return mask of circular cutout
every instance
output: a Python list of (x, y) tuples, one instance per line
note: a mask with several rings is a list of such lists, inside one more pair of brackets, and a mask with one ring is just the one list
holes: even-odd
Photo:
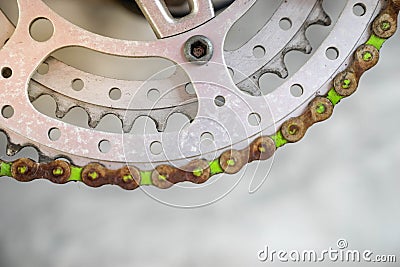
[(263, 58), (265, 56), (266, 52), (265, 48), (262, 46), (257, 46), (253, 48), (253, 54), (255, 58)]
[(155, 102), (160, 98), (160, 94), (159, 90), (152, 88), (154, 89), (150, 89), (147, 94), (147, 97), (150, 101)]
[(156, 141), (152, 143), (151, 142), (150, 149), (151, 153), (154, 155), (158, 155), (162, 153), (162, 146), (160, 142)]
[(230, 73), (231, 78), (233, 78), (235, 74), (234, 70), (232, 68), (228, 67), (229, 75)]
[(3, 67), (1, 71), (1, 74), (3, 78), (7, 79), (11, 77), (13, 72), (12, 73), (12, 69), (8, 67)]
[(292, 95), (292, 96), (297, 97), (298, 97), (302, 96), (304, 91), (302, 86), (298, 84), (295, 84), (291, 86), (290, 91)]
[(120, 99), (122, 95), (122, 93), (120, 89), (118, 88), (113, 88), (109, 91), (109, 95), (110, 99), (115, 100), (115, 101)]
[(335, 47), (329, 47), (326, 51), (326, 57), (331, 60), (336, 60), (339, 56), (339, 50)]
[(290, 29), (292, 26), (292, 21), (288, 18), (283, 18), (279, 21), (279, 25), (281, 29), (286, 31)]
[(217, 96), (216, 98), (215, 96), (214, 102), (216, 106), (220, 107), (224, 106), (226, 101), (224, 97), (222, 96)]
[(44, 75), (48, 73), (49, 71), (49, 64), (45, 62), (43, 63), (38, 67), (37, 71), (40, 75)]
[(353, 6), (353, 13), (357, 16), (364, 16), (366, 12), (366, 7), (365, 5), (361, 3), (358, 3)]
[(196, 93), (194, 87), (192, 83), (187, 83), (185, 87), (185, 90), (187, 94), (191, 95), (195, 95)]
[(248, 121), (251, 126), (259, 126), (261, 122), (261, 116), (257, 113), (250, 113), (248, 117)]
[(100, 140), (98, 147), (100, 152), (105, 153), (106, 153), (110, 152), (111, 148), (111, 144), (110, 141), (106, 140), (102, 140), (101, 142)]
[[(209, 151), (213, 151), (215, 150), (215, 147), (214, 136), (212, 133), (208, 132), (203, 132), (200, 137), (199, 148), (200, 152), (203, 156), (204, 153), (209, 153)], [(218, 156), (214, 151), (212, 158), (217, 158)]]
[(58, 157), (60, 158), (56, 158), (56, 160), (63, 161), (69, 164), (71, 164), (71, 160), (67, 158), (63, 157)]
[(84, 88), (84, 84), (83, 80), (78, 78), (78, 79), (73, 80), (71, 85), (72, 89), (76, 91), (80, 91)]
[(213, 134), (209, 132), (206, 132), (202, 134), (200, 138), (201, 141), (214, 141), (214, 136)]
[(30, 34), (31, 36), (35, 41), (42, 42), (48, 41), (53, 35), (54, 33), (54, 27), (51, 21), (46, 18), (37, 18), (31, 23), (30, 28)]
[(2, 108), (2, 116), (7, 119), (11, 118), (12, 116), (13, 118), (14, 112), (14, 108), (12, 106), (8, 105), (7, 105)]
[(57, 128), (51, 128), (48, 133), (48, 136), (51, 141), (56, 141), (60, 139), (61, 135), (61, 131)]

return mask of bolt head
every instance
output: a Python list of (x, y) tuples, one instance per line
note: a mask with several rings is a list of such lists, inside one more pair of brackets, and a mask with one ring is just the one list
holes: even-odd
[(212, 57), (213, 53), (213, 45), (210, 40), (206, 37), (201, 35), (197, 35), (190, 38), (186, 41), (184, 48), (184, 54), (187, 60), (190, 62), (197, 64), (204, 64), (208, 62)]

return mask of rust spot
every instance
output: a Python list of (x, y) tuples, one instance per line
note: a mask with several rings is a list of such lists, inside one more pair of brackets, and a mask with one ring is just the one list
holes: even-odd
[(82, 181), (89, 186), (94, 187), (99, 187), (111, 183), (111, 181), (107, 175), (106, 174), (106, 168), (103, 166), (99, 164), (95, 163), (92, 163), (85, 166), (82, 171), (81, 178), (82, 176)]
[(355, 55), (355, 65), (358, 70), (359, 70), (359, 74), (357, 75), (360, 75), (367, 70), (375, 66), (377, 63), (379, 59), (379, 51), (374, 46), (370, 45), (362, 45), (356, 50)]
[(49, 180), (54, 183), (61, 184), (67, 183), (71, 173), (70, 166), (67, 162), (59, 160), (56, 160), (56, 161), (45, 163), (40, 164), (40, 173), (42, 173), (42, 177)]
[(26, 158), (22, 158), (13, 162), (11, 169), (12, 177), (21, 182), (28, 182), (37, 179), (38, 164), (31, 160)]
[(358, 83), (358, 79), (354, 72), (350, 71), (343, 71), (336, 76), (334, 80), (334, 86), (335, 90), (339, 95), (344, 96), (349, 96), (353, 94), (357, 89)]
[(169, 188), (174, 184), (178, 182), (181, 182), (183, 177), (180, 180), (177, 175), (177, 169), (169, 165), (158, 165), (153, 171), (151, 176), (153, 185), (161, 189), (165, 189)]
[(378, 18), (373, 22), (373, 26), (372, 27), (374, 32), (378, 37), (383, 38), (385, 39), (390, 37), (396, 32), (397, 28), (397, 13), (391, 12), (388, 9), (389, 13), (384, 13), (378, 16)]
[(117, 170), (114, 176), (114, 183), (124, 189), (129, 190), (133, 190), (139, 187), (141, 178), (140, 173), (140, 172), (137, 168), (130, 166), (126, 166), (122, 168), (118, 170)]
[(392, 0), (394, 7), (395, 10), (396, 8), (395, 12), (399, 12), (398, 11), (400, 8), (400, 0)]
[(184, 179), (193, 183), (200, 184), (206, 182), (210, 177), (210, 168), (208, 162), (205, 160), (198, 159), (200, 160), (194, 160), (182, 168), (183, 176), (184, 174)]
[(245, 153), (245, 151), (232, 150), (228, 150), (223, 153), (220, 157), (219, 161), (221, 166), (225, 173), (232, 174), (239, 172), (248, 161), (247, 153)]
[(281, 130), (282, 134), (287, 141), (292, 142), (296, 142), (300, 140), (304, 137), (305, 133), (308, 128), (305, 124), (302, 118), (291, 118), (282, 125)]
[(272, 157), (276, 150), (276, 147), (274, 141), (269, 137), (267, 137), (263, 136), (258, 138), (254, 141), (251, 143), (249, 151), (249, 162), (251, 162), (255, 160), (266, 160)]
[(310, 106), (311, 114), (313, 122), (314, 123), (323, 121), (331, 117), (334, 108), (332, 103), (326, 98), (322, 97), (317, 97), (311, 102)]

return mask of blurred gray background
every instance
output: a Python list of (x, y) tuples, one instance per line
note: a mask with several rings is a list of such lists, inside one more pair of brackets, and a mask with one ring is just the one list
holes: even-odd
[[(94, 189), (75, 183), (59, 186), (43, 181), (22, 184), (6, 177), (0, 178), (0, 267), (39, 266), (45, 267), (98, 266), (246, 266), (280, 265), (260, 262), (257, 258), (258, 251), (267, 245), (272, 249), (296, 250), (309, 249), (321, 250), (336, 246), (337, 239), (344, 238), (348, 241), (350, 249), (371, 250), (376, 254), (395, 254), (400, 262), (400, 182), (399, 175), (400, 151), (398, 111), (400, 96), (398, 82), (400, 45), (400, 34), (396, 35), (383, 46), (380, 63), (362, 78), (359, 89), (354, 96), (342, 102), (335, 110), (331, 119), (312, 128), (300, 143), (286, 146), (277, 153), (270, 173), (265, 184), (254, 194), (247, 193), (252, 174), (261, 178), (269, 168), (270, 162), (250, 165), (243, 178), (234, 190), (218, 202), (201, 208), (191, 209), (173, 208), (157, 202), (143, 191), (127, 192), (114, 187)], [(80, 14), (68, 4), (75, 17), (86, 19), (89, 26), (97, 20), (90, 20), (90, 16), (111, 16), (111, 5), (99, 5), (96, 11), (82, 8)], [(110, 29), (131, 30), (131, 26), (121, 26), (121, 20), (103, 20)], [(220, 176), (219, 181), (239, 179), (243, 173), (236, 176)], [(293, 65), (300, 64), (303, 56), (293, 53)], [(1, 136), (1, 152), (4, 156), (5, 137)], [(374, 266), (398, 266), (398, 263), (387, 263)], [(30, 149), (25, 149), (21, 155), (34, 154)], [(336, 5), (331, 1), (326, 1), (325, 5)]]

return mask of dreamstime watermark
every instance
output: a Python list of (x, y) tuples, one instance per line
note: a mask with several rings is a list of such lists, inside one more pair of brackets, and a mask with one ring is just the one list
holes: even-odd
[(306, 262), (310, 263), (315, 262), (342, 262), (357, 263), (361, 262), (370, 263), (396, 263), (397, 259), (396, 255), (380, 255), (376, 254), (371, 250), (366, 250), (348, 249), (349, 245), (346, 239), (339, 239), (336, 244), (336, 248), (330, 247), (327, 249), (319, 251), (313, 250), (293, 250), (289, 251), (283, 250), (272, 250), (267, 246), (262, 250), (259, 251), (257, 255), (259, 260), (262, 262)]

